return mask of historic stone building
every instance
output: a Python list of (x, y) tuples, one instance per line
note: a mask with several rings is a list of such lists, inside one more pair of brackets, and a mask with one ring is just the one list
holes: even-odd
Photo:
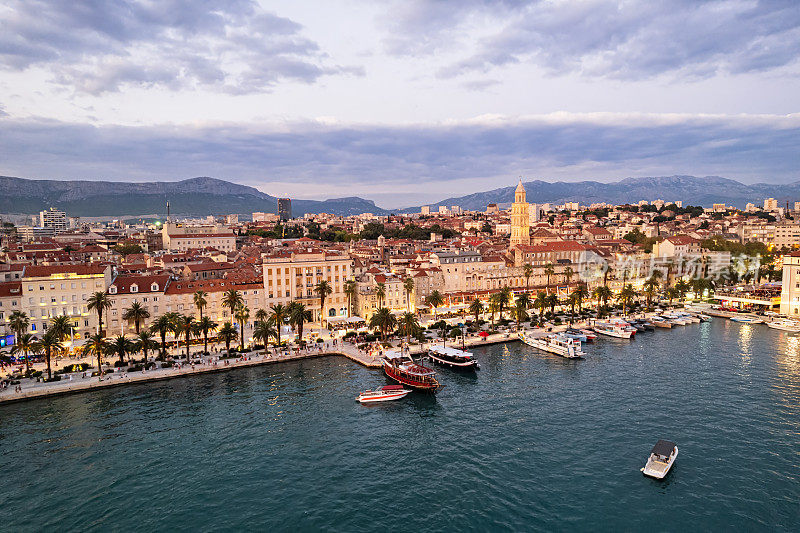
[(519, 183), (515, 191), (515, 199), (511, 209), (511, 230), (510, 243), (512, 246), (521, 244), (526, 245), (530, 244), (530, 222), (529, 205), (526, 200), (526, 192), (520, 179)]

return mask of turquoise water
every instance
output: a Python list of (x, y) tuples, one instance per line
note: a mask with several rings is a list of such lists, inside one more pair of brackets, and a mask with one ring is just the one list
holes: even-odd
[[(740, 325), (717, 318), (711, 323), (638, 334), (635, 341), (604, 339), (588, 347), (585, 361), (567, 361), (515, 343), (475, 350), (483, 369), (474, 377), (439, 371), (445, 387), (437, 396), (415, 393), (398, 402), (364, 407), (353, 400), (357, 392), (385, 382), (380, 373), (339, 358), (319, 359), (143, 385), (0, 407), (0, 445), (3, 482), (0, 486), (0, 526), (5, 531), (60, 530), (128, 531), (173, 530), (337, 530), (341, 531), (554, 530), (799, 530), (800, 517), (800, 338), (759, 325)], [(665, 481), (649, 480), (638, 471), (658, 438), (674, 439), (681, 448), (678, 461)]]

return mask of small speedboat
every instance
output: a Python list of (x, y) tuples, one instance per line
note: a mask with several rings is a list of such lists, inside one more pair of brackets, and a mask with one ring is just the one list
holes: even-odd
[(659, 317), (652, 318), (652, 322), (655, 327), (671, 329), (674, 325), (672, 323)]
[(580, 329), (577, 331), (579, 331), (587, 338), (586, 342), (592, 342), (597, 339), (597, 335), (594, 331), (587, 329)]
[(406, 389), (400, 385), (386, 385), (375, 390), (368, 390), (360, 393), (356, 400), (361, 403), (369, 403), (389, 401), (403, 398), (411, 392), (411, 389)]
[(741, 315), (739, 316), (734, 316), (730, 317), (730, 320), (736, 322), (740, 323), (755, 324), (759, 324), (765, 322), (759, 318), (751, 316)]
[(582, 342), (587, 342), (588, 338), (582, 331), (573, 328), (569, 328), (563, 332), (563, 335), (569, 338), (578, 340)]
[(666, 476), (677, 457), (678, 453), (678, 447), (674, 442), (663, 440), (659, 440), (653, 448), (645, 466), (640, 470), (644, 475), (658, 479), (662, 479)]

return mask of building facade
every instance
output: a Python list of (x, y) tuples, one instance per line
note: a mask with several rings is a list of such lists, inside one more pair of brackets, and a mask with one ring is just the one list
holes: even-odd
[(510, 243), (512, 246), (521, 244), (525, 245), (530, 244), (530, 217), (529, 206), (526, 200), (526, 192), (521, 180), (520, 180), (515, 191), (515, 199), (511, 209), (511, 230)]

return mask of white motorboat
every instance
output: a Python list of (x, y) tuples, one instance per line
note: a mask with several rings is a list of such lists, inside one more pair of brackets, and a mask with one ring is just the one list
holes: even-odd
[(800, 322), (791, 319), (785, 318), (787, 319), (780, 319), (771, 321), (766, 323), (767, 326), (771, 328), (795, 333), (800, 331)]
[(605, 323), (595, 323), (593, 329), (596, 333), (610, 337), (621, 338), (625, 338), (630, 339), (634, 332), (617, 324)]
[(658, 479), (663, 479), (670, 470), (676, 459), (678, 454), (678, 448), (676, 444), (670, 441), (663, 440), (659, 440), (653, 448), (645, 466), (641, 470), (644, 475)]
[(756, 317), (744, 315), (731, 316), (729, 320), (740, 323), (753, 324), (759, 324), (765, 322), (761, 319)]
[(411, 392), (411, 389), (406, 389), (401, 385), (387, 385), (374, 390), (368, 390), (359, 394), (359, 396), (355, 399), (361, 403), (369, 403), (389, 401), (403, 398)]
[(563, 335), (557, 334), (546, 335), (541, 337), (530, 337), (520, 331), (519, 337), (521, 341), (530, 346), (571, 359), (584, 357), (584, 353), (581, 348), (581, 344), (579, 340), (570, 338)]

